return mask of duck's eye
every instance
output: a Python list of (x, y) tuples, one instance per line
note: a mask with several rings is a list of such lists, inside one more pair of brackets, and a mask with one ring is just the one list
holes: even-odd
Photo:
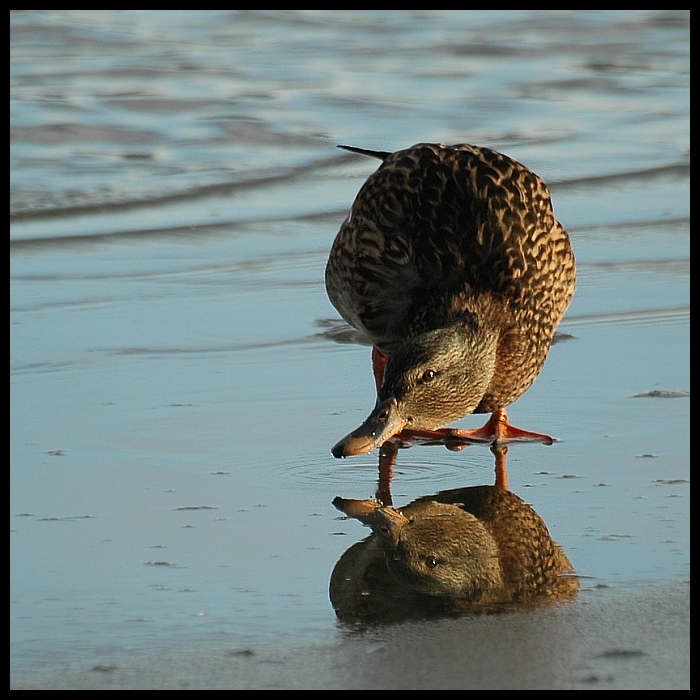
[(425, 561), (426, 565), (430, 568), (434, 568), (437, 567), (438, 563), (437, 559), (433, 556), (427, 556)]
[(421, 382), (426, 384), (432, 382), (437, 375), (437, 371), (430, 369), (423, 372), (421, 376)]

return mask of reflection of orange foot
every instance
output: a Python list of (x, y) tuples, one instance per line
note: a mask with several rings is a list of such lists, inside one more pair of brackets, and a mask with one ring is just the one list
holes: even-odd
[(391, 483), (393, 476), (394, 467), (396, 463), (398, 451), (398, 447), (393, 441), (387, 441), (379, 448), (379, 474), (376, 498), (383, 506), (392, 506)]
[[(405, 442), (399, 442), (398, 435), (380, 446), (379, 455), (379, 475), (377, 492), (375, 498), (384, 506), (392, 506), (391, 484), (397, 459), (399, 448), (411, 446)], [(508, 446), (501, 444), (492, 444), (490, 449), (495, 458), (495, 486), (500, 489), (509, 490), (507, 468), (507, 462)], [(458, 450), (468, 446), (465, 442), (455, 447), (450, 446), (449, 438), (442, 441), (448, 448)], [(423, 440), (423, 444), (435, 444), (435, 441), (428, 443)]]
[(508, 484), (507, 465), (507, 461), (508, 447), (505, 445), (498, 445), (494, 444), (490, 448), (495, 458), (495, 487), (505, 490), (509, 490)]

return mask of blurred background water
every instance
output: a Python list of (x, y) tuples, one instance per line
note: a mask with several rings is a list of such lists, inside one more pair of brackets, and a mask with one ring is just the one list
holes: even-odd
[[(330, 572), (343, 551), (367, 533), (356, 522), (340, 520), (331, 499), (370, 497), (376, 486), (376, 455), (334, 461), (329, 447), (365, 417), (374, 400), (368, 348), (351, 341), (324, 293), (323, 274), (329, 247), (359, 187), (377, 163), (336, 149), (338, 143), (392, 151), (422, 141), (478, 143), (508, 153), (540, 174), (552, 189), (555, 213), (571, 234), (579, 268), (578, 291), (541, 377), (509, 412), (514, 423), (558, 436), (555, 446), (515, 445), (509, 455), (511, 488), (535, 507), (583, 577), (582, 603), (689, 580), (689, 11), (614, 11), (110, 11), (11, 11), (10, 16), (10, 390), (11, 668), (16, 684), (55, 668), (108, 670), (94, 659), (142, 657), (146, 651), (224, 648), (236, 653), (280, 645), (335, 644), (343, 637), (326, 595)], [(428, 446), (400, 452), (393, 494), (398, 506), (437, 490), (493, 482), (490, 451), (474, 446), (458, 454)]]

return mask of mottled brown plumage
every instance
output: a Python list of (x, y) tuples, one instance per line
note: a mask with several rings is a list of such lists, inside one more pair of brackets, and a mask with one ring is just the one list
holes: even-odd
[(479, 486), (445, 491), (421, 498), (398, 510), (371, 500), (361, 501), (335, 498), (334, 506), (372, 528), (372, 534), (346, 551), (333, 570), (329, 590), (332, 603), (340, 619), (392, 619), (436, 614), (490, 612), (515, 609), (576, 598), (579, 586), (571, 563), (561, 548), (552, 538), (545, 524), (534, 509), (513, 493), (494, 486)]
[(365, 424), (334, 447), (335, 457), (372, 450), (400, 430), (433, 430), (472, 413), (500, 414), (529, 388), (543, 367), (556, 328), (572, 300), (575, 284), (575, 265), (568, 234), (554, 216), (546, 183), (526, 167), (499, 152), (472, 145), (447, 146), (425, 143), (394, 153), (375, 153), (383, 162), (363, 185), (331, 248), (326, 270), (326, 288), (331, 302), (347, 322), (365, 334), (388, 364), (376, 369), (378, 388), (377, 408)]

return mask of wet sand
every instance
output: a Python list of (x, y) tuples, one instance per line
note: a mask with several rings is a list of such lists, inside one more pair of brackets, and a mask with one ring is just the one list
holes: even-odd
[(361, 631), (349, 628), (327, 643), (238, 647), (204, 641), (160, 653), (145, 649), (138, 654), (96, 656), (66, 668), (49, 668), (11, 680), (11, 689), (280, 689), (480, 689), (681, 690), (690, 688), (689, 585), (681, 583), (643, 588), (624, 595), (602, 592), (584, 596), (585, 601), (531, 614), (510, 614), (404, 624)]

